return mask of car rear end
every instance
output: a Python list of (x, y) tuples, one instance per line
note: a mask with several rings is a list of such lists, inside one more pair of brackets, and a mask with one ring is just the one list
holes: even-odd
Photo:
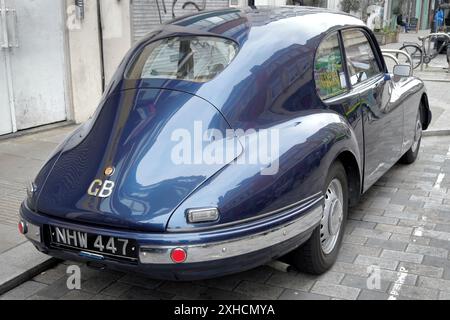
[[(34, 180), (27, 199), (20, 209), (20, 230), (42, 252), (58, 258), (86, 262), (94, 267), (138, 271), (156, 278), (183, 280), (209, 278), (253, 268), (289, 252), (307, 239), (320, 220), (322, 198), (318, 195), (286, 208), (248, 219), (224, 222), (228, 217), (221, 217), (216, 207), (204, 202), (193, 203), (192, 207), (181, 210), (181, 205), (202, 186), (209, 183), (210, 179), (229, 166), (244, 151), (238, 137), (227, 134), (231, 127), (221, 113), (211, 104), (188, 90), (175, 90), (164, 87), (169, 81), (193, 88), (214, 78), (225, 69), (237, 54), (238, 46), (231, 40), (220, 37), (185, 35), (161, 39), (145, 45), (129, 61), (122, 76), (122, 87), (107, 94), (93, 118), (79, 128), (61, 145)], [(203, 131), (218, 133), (234, 147), (226, 162), (219, 163), (197, 163), (195, 155), (220, 141), (202, 137)], [(200, 131), (200, 144), (189, 145), (193, 158), (180, 157), (174, 150), (185, 137), (194, 137)], [(181, 221), (190, 226), (189, 231), (168, 227)]]

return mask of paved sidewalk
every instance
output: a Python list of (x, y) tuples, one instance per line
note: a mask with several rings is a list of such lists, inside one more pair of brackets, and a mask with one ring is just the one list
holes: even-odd
[[(419, 68), (414, 71), (414, 75), (422, 79), (425, 83), (428, 93), (429, 102), (433, 113), (433, 119), (430, 128), (426, 134), (450, 134), (450, 73), (448, 73), (448, 64), (446, 60), (446, 56), (443, 54), (432, 60), (427, 69), (425, 66), (423, 71)], [(431, 32), (428, 30), (422, 30), (417, 33), (401, 33), (399, 39), (399, 43), (388, 44), (382, 48), (399, 49), (404, 42), (412, 42), (419, 43), (418, 37), (427, 35)]]
[[(391, 43), (382, 47), (384, 48), (395, 49), (399, 49), (403, 44), (407, 42), (412, 43), (416, 43), (421, 46), (422, 42), (417, 37), (424, 37), (430, 34), (430, 29), (426, 30), (420, 30), (417, 33), (413, 32), (404, 33), (400, 33), (399, 38), (399, 43)], [(424, 63), (423, 68), (420, 67), (415, 70), (415, 72), (425, 72), (429, 71), (436, 72), (443, 71), (443, 73), (448, 73), (443, 69), (448, 67), (448, 63), (447, 63), (445, 54), (439, 55), (430, 62), (427, 67)], [(433, 48), (431, 46), (430, 50)]]
[(49, 257), (40, 253), (22, 236), (18, 232), (17, 226), (18, 220), (18, 212), (21, 202), (26, 198), (26, 184), (32, 180), (41, 166), (51, 153), (69, 132), (73, 130), (74, 126), (62, 128), (20, 137), (12, 139), (0, 140), (0, 257), (0, 292), (8, 289), (21, 281), (36, 270), (40, 270), (53, 263)]
[[(109, 271), (99, 271), (81, 267), (82, 273), (81, 290), (70, 291), (66, 285), (67, 278), (66, 269), (72, 262), (65, 262), (45, 272), (3, 295), (0, 299), (350, 299), (388, 299), (392, 297), (399, 299), (450, 299), (450, 137), (425, 137), (423, 141), (422, 150), (418, 161), (412, 165), (396, 165), (365, 195), (359, 206), (351, 211), (342, 248), (336, 265), (326, 274), (318, 277), (292, 271), (282, 272), (266, 266), (234, 275), (212, 280), (183, 283), (152, 280), (135, 275)], [(377, 265), (380, 277), (379, 286), (368, 287), (367, 280), (371, 265)]]

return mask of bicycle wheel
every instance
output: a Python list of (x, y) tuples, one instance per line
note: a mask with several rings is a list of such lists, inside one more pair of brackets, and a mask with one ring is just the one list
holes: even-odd
[[(404, 50), (405, 51), (411, 56), (412, 60), (413, 69), (415, 69), (419, 67), (423, 60), (423, 53), (420, 47), (416, 45), (409, 44), (401, 47), (400, 50)], [(407, 57), (403, 55), (399, 54), (397, 54), (397, 58), (400, 64), (407, 64), (409, 63)]]

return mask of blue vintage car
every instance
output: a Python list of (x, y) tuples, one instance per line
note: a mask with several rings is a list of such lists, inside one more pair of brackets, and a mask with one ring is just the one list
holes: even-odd
[[(205, 12), (177, 19), (157, 28), (131, 49), (119, 67), (94, 116), (65, 140), (43, 167), (28, 189), (28, 197), (21, 207), (19, 228), (41, 252), (63, 259), (87, 262), (90, 267), (129, 270), (164, 279), (189, 280), (215, 277), (250, 269), (281, 257), (302, 271), (323, 274), (335, 262), (343, 236), (348, 210), (396, 162), (413, 163), (418, 155), (422, 133), (430, 123), (431, 115), (424, 83), (411, 75), (410, 65), (397, 65), (390, 74), (373, 33), (357, 18), (341, 13), (306, 7), (235, 9)], [(261, 157), (261, 148), (268, 152), (265, 161), (251, 161)]]

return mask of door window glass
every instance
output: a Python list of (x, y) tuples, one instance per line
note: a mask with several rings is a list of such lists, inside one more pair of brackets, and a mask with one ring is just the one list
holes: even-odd
[(381, 71), (375, 55), (369, 42), (365, 34), (360, 30), (346, 30), (342, 32), (347, 61), (348, 70), (351, 84), (354, 85), (362, 82), (380, 73)]
[(324, 99), (343, 93), (347, 90), (347, 85), (343, 65), (343, 61), (338, 38), (337, 33), (327, 37), (320, 45), (317, 51), (315, 62), (315, 75), (316, 89), (320, 97)]

